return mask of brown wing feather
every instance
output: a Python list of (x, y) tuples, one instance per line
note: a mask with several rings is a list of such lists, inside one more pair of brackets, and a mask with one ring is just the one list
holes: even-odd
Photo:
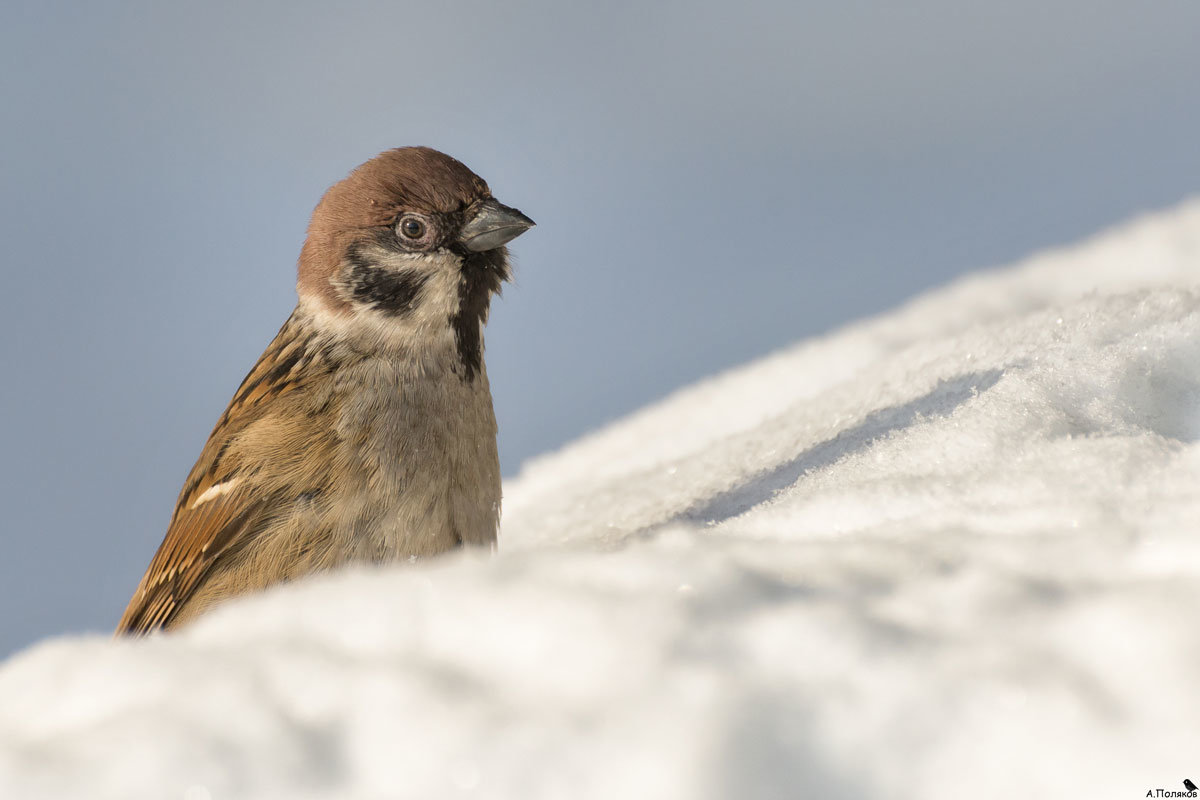
[(270, 516), (274, 507), (290, 500), (264, 488), (273, 466), (269, 463), (244, 464), (226, 454), (241, 432), (270, 414), (278, 399), (301, 387), (322, 370), (322, 355), (292, 315), (238, 389), (185, 482), (166, 535), (122, 617), (116, 633), (142, 634), (168, 625), (181, 607), (192, 597), (224, 555), (242, 539), (253, 535)]
[(118, 633), (146, 633), (168, 624), (180, 606), (189, 599), (221, 556), (244, 535), (251, 532), (262, 517), (267, 504), (264, 499), (253, 499), (248, 492), (235, 491), (201, 506), (177, 515), (118, 626)]

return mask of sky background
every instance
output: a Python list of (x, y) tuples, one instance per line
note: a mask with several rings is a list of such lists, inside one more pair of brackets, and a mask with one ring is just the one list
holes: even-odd
[(486, 344), (506, 476), (524, 461), (704, 376), (888, 307), (956, 276), (1083, 236), (1141, 211), (1170, 206), (1200, 189), (1199, 5), (1193, 0), (1147, 4), (1085, 0), (967, 4), (951, 0), (746, 3), (207, 3), (203, 4), (6, 2), (0, 10), (0, 213), (5, 291), (0, 292), (3, 424), (0, 656), (53, 633), (111, 630), (162, 536), (180, 486), (230, 395), (294, 305), (294, 267), (310, 212), (325, 188), (383, 148), (409, 144), (431, 145), (461, 159), (539, 225), (513, 244), (518, 278), (494, 307)]

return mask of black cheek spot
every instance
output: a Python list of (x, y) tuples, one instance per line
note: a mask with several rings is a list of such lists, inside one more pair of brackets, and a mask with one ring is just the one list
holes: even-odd
[(361, 303), (390, 316), (401, 316), (411, 313), (416, 306), (420, 294), (428, 278), (426, 274), (409, 271), (393, 271), (376, 267), (356, 251), (348, 254), (351, 267), (348, 284), (354, 299)]

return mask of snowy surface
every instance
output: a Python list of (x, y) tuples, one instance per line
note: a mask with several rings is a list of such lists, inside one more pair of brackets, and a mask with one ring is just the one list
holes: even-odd
[(328, 576), (229, 605), (180, 635), (119, 644), (100, 637), (48, 640), (0, 665), (0, 798), (311, 798), (440, 797), (713, 798), (740, 797), (917, 798), (1072, 796), (1132, 798), (1200, 776), (1200, 203), (1194, 203), (1067, 248), (955, 283), (897, 310), (701, 383), (532, 464), (507, 486), (501, 550), (494, 558), (471, 553), (417, 565)]

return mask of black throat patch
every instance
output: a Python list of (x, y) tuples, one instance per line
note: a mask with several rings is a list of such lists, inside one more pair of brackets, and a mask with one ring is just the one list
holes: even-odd
[(469, 381), (474, 379), (481, 369), (483, 352), (482, 327), (487, 320), (491, 296), (500, 292), (501, 284), (508, 276), (507, 251), (504, 247), (476, 253), (464, 252), (462, 272), (459, 282), (459, 310), (450, 320), (454, 333), (462, 379)]

